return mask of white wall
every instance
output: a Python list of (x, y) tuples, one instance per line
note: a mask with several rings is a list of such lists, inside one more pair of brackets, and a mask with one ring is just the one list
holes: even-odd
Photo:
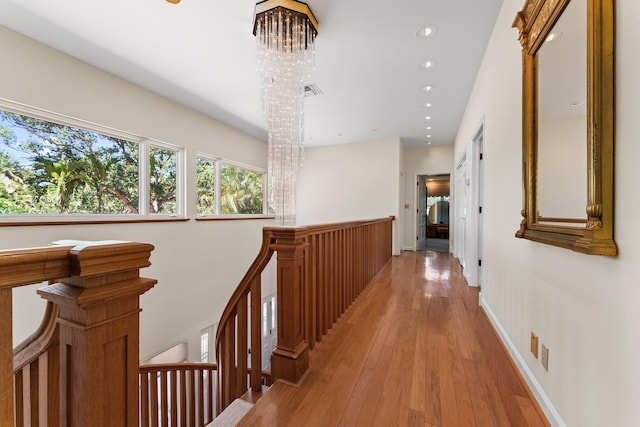
[(339, 145), (307, 148), (305, 154), (305, 164), (300, 170), (297, 182), (297, 221), (299, 225), (336, 222), (361, 219), (372, 219), (395, 215), (397, 219), (394, 223), (394, 254), (399, 254), (400, 248), (399, 230), (403, 230), (400, 217), (400, 179), (401, 147), (398, 139)]
[(451, 174), (453, 161), (453, 144), (431, 146), (404, 148), (403, 151), (405, 159), (404, 166), (404, 186), (402, 212), (404, 219), (403, 244), (403, 249), (409, 250), (413, 249), (416, 237), (416, 176), (421, 175)]
[[(554, 423), (561, 425), (585, 427), (607, 426), (628, 427), (640, 425), (640, 365), (637, 360), (640, 349), (640, 311), (637, 306), (640, 296), (637, 265), (640, 258), (640, 223), (637, 218), (640, 206), (636, 191), (640, 178), (637, 118), (640, 113), (640, 86), (637, 81), (640, 71), (640, 57), (636, 54), (640, 38), (640, 2), (624, 1), (616, 2), (617, 27), (616, 44), (616, 96), (615, 237), (621, 254), (617, 258), (590, 256), (514, 237), (521, 218), (521, 52), (516, 30), (511, 28), (513, 18), (523, 5), (522, 0), (505, 0), (456, 139), (454, 158), (460, 160), (478, 124), (485, 116), (484, 167), (484, 228), (482, 301), (526, 375), (537, 390)], [(534, 330), (550, 351), (548, 373), (529, 351), (529, 333)]]
[[(199, 359), (199, 330), (217, 321), (228, 299), (257, 253), (260, 245), (262, 226), (275, 224), (271, 220), (194, 222), (195, 190), (188, 193), (188, 222), (105, 225), (78, 225), (27, 227), (0, 227), (0, 249), (39, 246), (61, 239), (99, 240), (114, 239), (147, 242), (156, 246), (151, 256), (152, 266), (142, 271), (142, 275), (158, 279), (159, 283), (142, 298), (141, 331), (141, 360), (184, 339), (189, 339), (189, 359)], [(187, 160), (187, 188), (195, 189), (196, 152), (203, 152), (266, 169), (266, 144), (247, 135), (38, 43), (0, 26), (0, 43), (2, 47), (3, 65), (0, 69), (0, 97), (185, 147)], [(15, 304), (16, 339), (22, 339), (33, 331), (41, 319), (33, 313), (42, 303), (31, 287), (16, 291)]]

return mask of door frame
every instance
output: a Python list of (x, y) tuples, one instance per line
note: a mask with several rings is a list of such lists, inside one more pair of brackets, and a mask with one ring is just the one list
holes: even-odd
[[(420, 200), (419, 187), (420, 177), (424, 177), (425, 184), (427, 177), (434, 176), (449, 175), (450, 189), (450, 200), (453, 198), (453, 173), (450, 171), (441, 171), (439, 172), (423, 172), (414, 174), (414, 180), (412, 181), (418, 184), (413, 186), (413, 191), (414, 195), (413, 197), (415, 209), (414, 208), (412, 214), (413, 222), (413, 236), (419, 237), (418, 231), (419, 231), (418, 219), (419, 211), (418, 207)], [(418, 239), (413, 239), (412, 247), (414, 251), (418, 250)], [(451, 227), (451, 220), (450, 221), (449, 245), (451, 253)], [(450, 205), (452, 207), (451, 201)]]
[(456, 216), (454, 255), (463, 267), (463, 275), (469, 286), (479, 287), (482, 282), (482, 266), (481, 262), (483, 239), (483, 223), (481, 210), (486, 213), (486, 208), (483, 204), (483, 195), (484, 191), (483, 176), (484, 141), (486, 133), (484, 116), (472, 134), (466, 149), (457, 164), (456, 171), (455, 199), (456, 203), (455, 213), (464, 212), (464, 218)]

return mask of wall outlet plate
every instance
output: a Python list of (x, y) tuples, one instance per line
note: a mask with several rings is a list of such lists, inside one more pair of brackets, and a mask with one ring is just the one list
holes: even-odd
[(541, 350), (541, 362), (544, 369), (548, 371), (548, 367), (549, 349), (543, 344), (542, 343)]
[(536, 359), (538, 358), (538, 354), (539, 342), (538, 336), (533, 332), (531, 332), (531, 337), (530, 350)]

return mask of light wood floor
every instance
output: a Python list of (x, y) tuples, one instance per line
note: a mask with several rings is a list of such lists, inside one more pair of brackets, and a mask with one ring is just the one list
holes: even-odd
[(376, 281), (365, 290), (329, 333), (325, 340), (310, 354), (310, 370), (297, 387), (276, 382), (256, 404), (239, 425), (244, 426), (429, 426), (463, 427), (518, 426), (547, 426), (547, 421), (542, 419), (478, 304), (478, 289), (467, 287), (457, 261), (447, 253), (423, 252), (405, 252), (399, 257), (394, 257)]

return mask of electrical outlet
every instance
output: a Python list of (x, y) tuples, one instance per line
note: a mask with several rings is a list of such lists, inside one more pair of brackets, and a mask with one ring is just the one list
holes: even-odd
[(543, 344), (542, 343), (541, 350), (541, 362), (543, 367), (548, 371), (548, 369), (549, 349)]
[(530, 350), (536, 359), (538, 358), (538, 354), (539, 342), (538, 336), (532, 331), (531, 333), (531, 337)]

